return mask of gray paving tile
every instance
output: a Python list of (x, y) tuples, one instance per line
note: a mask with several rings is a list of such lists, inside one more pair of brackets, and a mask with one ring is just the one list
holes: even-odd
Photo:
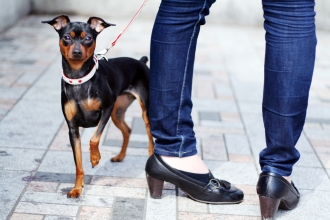
[(230, 182), (235, 185), (235, 184), (239, 184), (256, 185), (258, 178), (258, 174), (255, 165), (250, 163), (228, 162), (212, 161), (208, 161), (206, 160), (204, 161), (212, 173), (216, 178), (226, 180)]
[(145, 219), (148, 220), (155, 220), (172, 219), (176, 219), (177, 213), (177, 199), (174, 190), (163, 190), (163, 194), (162, 199), (151, 199), (148, 192), (147, 198), (146, 209), (146, 215)]
[(213, 111), (220, 111), (237, 112), (238, 110), (235, 102), (233, 101), (229, 101), (209, 99), (194, 99), (193, 97), (193, 100), (194, 108), (201, 111), (209, 111), (210, 109)]
[(131, 133), (134, 134), (146, 134), (146, 129), (145, 124), (142, 118), (140, 118), (134, 117), (133, 120), (133, 124), (131, 129), (132, 129)]
[(61, 74), (62, 68), (60, 52), (58, 52), (58, 54), (56, 58), (53, 63), (49, 66), (49, 68), (45, 70), (44, 74), (40, 77), (39, 77), (34, 86), (38, 87), (55, 88), (60, 88), (61, 84), (61, 79), (62, 75)]
[(183, 212), (196, 212), (207, 213), (208, 211), (208, 204), (197, 202), (187, 197), (187, 195), (180, 189), (178, 189), (179, 193), (178, 200), (178, 211)]
[(144, 203), (145, 203), (144, 199), (125, 198), (117, 197), (115, 201), (113, 209), (112, 218), (110, 219), (116, 220), (120, 220), (124, 219), (131, 220), (144, 219)]
[(315, 167), (322, 168), (322, 165), (318, 157), (314, 152), (312, 153), (310, 153), (300, 152), (300, 157), (299, 161), (295, 164), (295, 166), (306, 167)]
[(0, 146), (7, 147), (13, 147), (41, 149), (45, 149), (48, 147), (56, 132), (64, 120), (59, 103), (56, 103), (48, 101), (38, 101), (22, 100), (13, 107), (13, 108), (0, 123)]
[(261, 119), (262, 116), (262, 104), (260, 99), (260, 102), (258, 101), (251, 102), (243, 100), (239, 100), (241, 101), (238, 101), (238, 105), (241, 113), (247, 113), (258, 114)]
[(233, 80), (233, 83), (236, 97), (239, 101), (242, 100), (246, 101), (253, 102), (261, 103), (262, 99), (263, 91), (263, 87), (262, 83), (250, 82), (241, 81), (241, 78), (235, 80)]
[(36, 169), (41, 162), (41, 160), (46, 150), (19, 149), (7, 148), (1, 148), (0, 146), (0, 170), (15, 170), (28, 171), (32, 171)]
[(25, 73), (14, 83), (17, 85), (26, 85), (30, 86), (40, 75), (39, 73), (29, 72), (25, 71)]
[(217, 137), (227, 133), (232, 134), (230, 133), (237, 134), (244, 134), (245, 132), (242, 126), (238, 127), (228, 127), (230, 128), (223, 126), (224, 127), (218, 126), (205, 126), (195, 125), (194, 128), (196, 135), (197, 138), (202, 138)]
[(200, 111), (199, 114), (199, 119), (202, 120), (218, 121), (220, 121), (220, 117), (219, 112), (205, 111)]
[(83, 195), (78, 198), (67, 198), (66, 193), (59, 193), (39, 192), (26, 192), (20, 201), (22, 202), (41, 203), (55, 204), (72, 205), (102, 207), (112, 207), (114, 202), (114, 198), (113, 197), (105, 196)]
[(223, 95), (233, 96), (233, 93), (230, 86), (231, 85), (227, 85), (223, 83), (221, 84), (216, 83), (214, 86), (216, 95), (218, 96)]
[(215, 137), (202, 139), (201, 143), (203, 159), (206, 160), (228, 160), (226, 147), (225, 146), (224, 140), (222, 136), (218, 136), (220, 137)]
[(24, 177), (29, 176), (30, 176), (30, 172), (14, 171), (8, 171), (0, 170), (0, 199), (1, 197), (0, 204), (0, 219), (6, 219), (10, 212), (14, 207), (15, 204), (17, 200), (21, 194), (27, 183), (23, 179)]
[(78, 217), (79, 220), (83, 220), (98, 219), (111, 219), (110, 215), (111, 217), (112, 208), (101, 207), (87, 206), (83, 206), (80, 211), (80, 213)]
[(300, 152), (313, 153), (314, 153), (314, 150), (309, 141), (304, 133), (305, 132), (303, 132), (300, 137), (296, 145), (296, 147)]
[(0, 86), (0, 99), (5, 100), (15, 100), (19, 99), (26, 90), (26, 88), (14, 87), (4, 87)]
[[(83, 166), (85, 175), (96, 175), (111, 176), (124, 177), (145, 178), (145, 172), (144, 170), (146, 161), (148, 157), (146, 156), (133, 156), (127, 155), (123, 162), (116, 163), (110, 162), (111, 157), (116, 156), (108, 153), (102, 153), (101, 149), (101, 159), (99, 164), (93, 169), (90, 163), (90, 157), (89, 153), (83, 153)], [(48, 151), (45, 157), (38, 170), (38, 172), (61, 173), (68, 174), (75, 174), (75, 168), (73, 156), (73, 152), (68, 152)]]
[(330, 103), (323, 103), (325, 104), (313, 105), (309, 105), (309, 108), (307, 112), (307, 117), (306, 115), (307, 120), (313, 120), (311, 121), (316, 120), (320, 121), (322, 120), (329, 121), (330, 119), (330, 110), (329, 112), (330, 107)]
[(292, 210), (289, 211), (279, 210), (276, 219), (282, 220), (291, 219), (303, 220), (318, 219), (328, 219), (330, 211), (330, 205), (329, 207), (330, 201), (330, 194), (329, 192), (313, 190), (300, 190), (301, 196), (301, 198), (296, 208)]
[(75, 217), (76, 216), (79, 209), (79, 206), (72, 205), (52, 204), (41, 203), (25, 202), (20, 202), (17, 206), (15, 210), (15, 212), (20, 213), (41, 214), (50, 215), (59, 215)]
[(298, 167), (298, 166), (293, 168), (292, 179), (298, 189), (307, 190), (317, 190), (330, 191), (330, 181), (328, 176), (326, 172), (322, 168), (302, 167)]
[(253, 205), (244, 205), (236, 204), (234, 205), (226, 205), (222, 206), (216, 205), (209, 205), (209, 209), (210, 213), (226, 214), (235, 215), (254, 216), (260, 216), (260, 210), (259, 206)]
[[(31, 181), (28, 186), (26, 190), (26, 191), (33, 192), (56, 192), (57, 188), (59, 184), (55, 182), (43, 182)], [(33, 177), (32, 178), (33, 180)]]
[(227, 150), (229, 154), (244, 154), (251, 155), (251, 151), (249, 145), (248, 139), (246, 135), (234, 134), (225, 134), (225, 139)]
[[(149, 142), (147, 141), (132, 141), (130, 140), (128, 144), (129, 149), (130, 147), (139, 148), (148, 148), (148, 146)], [(112, 146), (116, 146), (121, 147), (123, 142), (122, 140), (105, 140), (103, 143), (103, 145)]]
[(59, 106), (61, 102), (61, 90), (59, 85), (58, 88), (46, 87), (37, 87), (35, 86), (33, 87), (27, 91), (23, 98), (26, 99), (31, 100), (42, 101), (40, 100), (54, 101), (54, 103), (58, 103)]
[[(104, 196), (118, 197), (131, 198), (143, 199), (147, 196), (146, 195), (147, 192), (145, 188), (141, 188), (121, 187), (111, 187), (107, 186), (89, 185), (84, 186), (84, 190), (83, 194), (85, 195)], [(73, 187), (73, 184), (70, 186)]]
[(76, 217), (61, 216), (58, 216), (46, 215), (44, 219), (45, 220), (76, 220)]
[(217, 121), (203, 120), (205, 121), (200, 121), (200, 125), (202, 126), (209, 127), (217, 127), (221, 128), (226, 129), (234, 128), (243, 129), (243, 124), (240, 122), (233, 122), (221, 121)]
[[(61, 173), (43, 172), (36, 172), (34, 176), (32, 177), (33, 181), (44, 182), (64, 183), (74, 183), (76, 178), (76, 175), (74, 174)], [(84, 178), (84, 182), (85, 184), (89, 184), (91, 182), (92, 176), (90, 175), (85, 175)]]
[(13, 214), (10, 219), (11, 220), (23, 220), (21, 219), (28, 220), (43, 220), (44, 216), (42, 215), (25, 214), (19, 213), (13, 213)]

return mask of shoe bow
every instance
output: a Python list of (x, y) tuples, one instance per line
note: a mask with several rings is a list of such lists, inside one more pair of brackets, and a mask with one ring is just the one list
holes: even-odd
[(224, 180), (214, 179), (210, 179), (209, 183), (207, 184), (210, 185), (216, 186), (216, 188), (221, 188), (222, 185), (225, 189), (229, 189), (231, 188), (231, 184), (228, 182)]

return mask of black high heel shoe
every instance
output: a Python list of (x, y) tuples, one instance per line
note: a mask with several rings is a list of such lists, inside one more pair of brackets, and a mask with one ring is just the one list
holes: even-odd
[(189, 177), (183, 174), (177, 170), (171, 167), (162, 160), (161, 156), (153, 154), (148, 160), (146, 164), (146, 175), (151, 198), (157, 199), (161, 199), (163, 186), (164, 181), (169, 182), (175, 185), (185, 192), (188, 196), (194, 200), (204, 203), (219, 204), (234, 203), (238, 203), (242, 202), (244, 195), (242, 191), (237, 188), (233, 186), (227, 181), (215, 179), (211, 173), (209, 173), (210, 177), (210, 180), (208, 184), (203, 183)]
[(280, 175), (274, 173), (268, 172), (262, 172), (259, 177), (257, 185), (257, 192), (259, 196), (261, 215), (262, 219), (266, 219), (268, 220), (275, 219), (276, 211), (277, 213), (278, 208), (286, 210), (290, 210), (295, 208), (299, 201), (300, 197), (300, 193), (292, 182), (290, 183), (284, 178)]

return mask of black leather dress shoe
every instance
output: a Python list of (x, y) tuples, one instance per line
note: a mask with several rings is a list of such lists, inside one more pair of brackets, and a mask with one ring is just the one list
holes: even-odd
[(147, 161), (145, 171), (146, 169), (147, 180), (151, 197), (157, 199), (161, 199), (163, 186), (164, 181), (172, 183), (178, 187), (188, 195), (192, 199), (203, 203), (218, 204), (240, 203), (243, 199), (244, 195), (242, 191), (237, 188), (233, 186), (228, 182), (223, 180), (219, 180), (213, 177), (210, 171), (210, 180), (208, 184), (203, 183), (189, 177), (183, 174), (177, 170), (171, 167), (162, 160), (161, 156), (153, 154)]
[(257, 185), (257, 192), (259, 196), (260, 206), (261, 213), (262, 219), (274, 219), (278, 208), (288, 210), (290, 210), (296, 207), (298, 203), (300, 198), (300, 194), (293, 182), (289, 182), (284, 178), (280, 175), (270, 172), (262, 172), (259, 177)]

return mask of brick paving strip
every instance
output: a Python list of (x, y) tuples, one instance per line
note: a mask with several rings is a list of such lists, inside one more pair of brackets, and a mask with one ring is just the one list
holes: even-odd
[[(50, 17), (32, 15), (21, 20), (13, 27), (0, 35), (0, 219), (24, 220), (87, 219), (177, 219), (181, 220), (224, 219), (231, 220), (260, 219), (258, 199), (255, 188), (259, 172), (258, 154), (265, 146), (261, 109), (263, 70), (264, 33), (262, 28), (252, 28), (211, 24), (202, 27), (196, 57), (193, 93), (194, 105), (192, 116), (194, 120), (199, 152), (214, 175), (221, 179), (226, 179), (241, 188), (245, 194), (245, 200), (239, 205), (208, 205), (192, 201), (180, 190), (168, 182), (165, 186), (163, 200), (150, 199), (145, 178), (144, 168), (147, 157), (147, 140), (138, 104), (134, 103), (127, 113), (127, 123), (133, 128), (127, 156), (122, 163), (111, 163), (109, 159), (120, 151), (121, 135), (112, 123), (108, 124), (102, 140), (101, 152), (102, 158), (98, 166), (92, 170), (89, 160), (89, 140), (95, 129), (81, 129), (82, 136), (83, 163), (86, 177), (83, 195), (76, 199), (66, 199), (66, 193), (73, 187), (75, 176), (74, 160), (69, 143), (68, 132), (61, 112), (60, 99), (61, 59), (58, 47), (58, 38), (53, 29), (39, 22)], [(295, 166), (293, 178), (302, 195), (298, 208), (289, 212), (279, 211), (277, 219), (327, 219), (330, 213), (330, 52), (330, 33), (318, 31), (318, 44), (315, 74), (311, 90), (306, 126), (297, 146), (301, 153), (301, 159)], [(143, 55), (149, 55), (149, 44), (152, 21), (137, 20), (115, 48), (110, 50), (108, 57), (129, 56), (139, 59)], [(108, 45), (116, 35), (115, 31), (105, 30), (99, 37), (97, 44), (97, 51)], [(85, 20), (88, 18), (72, 17), (73, 20)]]

